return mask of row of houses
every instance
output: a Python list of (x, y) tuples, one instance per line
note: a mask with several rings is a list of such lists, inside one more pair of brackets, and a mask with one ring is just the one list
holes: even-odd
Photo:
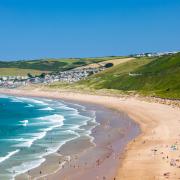
[(131, 55), (131, 56), (136, 57), (158, 57), (166, 55), (171, 55), (179, 53), (179, 51), (171, 51), (167, 52), (162, 52), (148, 53), (143, 53)]
[(66, 71), (54, 73), (46, 74), (43, 76), (30, 77), (26, 76), (0, 76), (0, 87), (15, 88), (21, 86), (25, 86), (31, 84), (49, 84), (55, 82), (60, 82), (73, 83), (81, 80), (84, 79), (93, 74), (95, 74), (106, 69), (103, 65), (102, 67), (96, 68), (88, 68), (74, 69)]
[(18, 80), (16, 81), (21, 80), (27, 80), (28, 78), (28, 76), (0, 76), (0, 81), (5, 81), (10, 80), (8, 81), (15, 80), (13, 81)]

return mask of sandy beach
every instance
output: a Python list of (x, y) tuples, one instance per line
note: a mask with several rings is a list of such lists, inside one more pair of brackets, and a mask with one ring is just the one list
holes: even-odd
[[(94, 111), (96, 115), (96, 122), (98, 123), (95, 128), (92, 129), (90, 138), (86, 136), (83, 136), (67, 142), (62, 146), (61, 146), (57, 152), (50, 155), (46, 156), (46, 161), (36, 168), (32, 169), (26, 173), (16, 176), (16, 180), (35, 179), (48, 179), (56, 180), (63, 179), (74, 180), (85, 179), (89, 180), (98, 178), (101, 179), (112, 179), (116, 176), (119, 165), (121, 155), (126, 145), (140, 133), (140, 130), (138, 124), (132, 121), (125, 113), (116, 111), (94, 104), (81, 103), (76, 101), (65, 101), (66, 103), (70, 102), (72, 104), (78, 104), (84, 107), (86, 107), (86, 111)], [(79, 113), (83, 114), (86, 112), (79, 111)], [(89, 126), (89, 124), (84, 126)]]
[[(141, 134), (127, 145), (123, 153), (123, 156), (118, 156), (119, 159), (118, 166), (115, 177), (108, 177), (104, 179), (110, 179), (115, 178), (115, 180), (124, 179), (146, 180), (157, 179), (180, 179), (180, 131), (179, 133), (180, 125), (180, 110), (167, 105), (150, 102), (141, 101), (133, 97), (129, 98), (124, 98), (107, 96), (103, 96), (84, 94), (70, 92), (50, 91), (42, 91), (38, 89), (32, 90), (5, 90), (1, 89), (0, 93), (4, 93), (8, 94), (29, 96), (40, 97), (46, 97), (51, 98), (58, 99), (72, 100), (84, 103), (92, 103), (98, 105), (104, 106), (107, 108), (125, 112), (130, 118), (140, 125), (141, 129)], [(79, 176), (73, 179), (83, 179), (94, 172), (94, 168), (91, 168), (86, 171), (83, 170), (79, 171), (75, 170), (74, 172), (78, 172)], [(48, 179), (58, 179), (59, 171), (54, 174), (49, 176)], [(106, 168), (116, 169), (114, 163), (112, 166), (104, 165), (104, 169), (103, 174), (107, 170)], [(105, 177), (101, 177), (101, 179)]]

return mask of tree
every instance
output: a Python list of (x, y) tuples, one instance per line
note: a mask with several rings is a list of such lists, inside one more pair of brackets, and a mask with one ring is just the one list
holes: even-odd
[(33, 74), (32, 76), (29, 72), (27, 75), (29, 78), (33, 78)]
[(113, 63), (107, 63), (106, 65), (105, 63), (105, 68), (109, 68), (113, 66)]
[(42, 73), (39, 77), (43, 79), (44, 79), (46, 74), (44, 73)]

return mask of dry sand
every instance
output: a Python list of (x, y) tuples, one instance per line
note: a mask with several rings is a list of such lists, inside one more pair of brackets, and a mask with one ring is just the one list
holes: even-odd
[(109, 108), (114, 109), (125, 112), (135, 121), (140, 125), (142, 132), (135, 140), (129, 143), (125, 150), (122, 163), (119, 168), (116, 179), (140, 180), (163, 179), (180, 179), (180, 110), (177, 108), (173, 108), (167, 105), (160, 104), (154, 103), (150, 103), (138, 100), (135, 98), (121, 98), (105, 96), (90, 95), (86, 94), (81, 94), (70, 92), (48, 92), (44, 92), (37, 89), (33, 91), (21, 90), (10, 90), (6, 91), (2, 90), (2, 92), (18, 95), (22, 95), (55, 98), (60, 98), (70, 100), (74, 100), (84, 102), (88, 102), (100, 105), (103, 105)]

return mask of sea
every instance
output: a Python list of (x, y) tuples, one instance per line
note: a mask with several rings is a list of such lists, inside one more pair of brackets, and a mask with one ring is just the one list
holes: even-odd
[(67, 142), (82, 136), (88, 136), (93, 142), (93, 137), (91, 137), (91, 130), (97, 125), (96, 120), (96, 112), (91, 110), (87, 110), (86, 107), (75, 103), (66, 102), (58, 100), (45, 99), (41, 98), (18, 97), (12, 96), (0, 95), (0, 179), (4, 180), (8, 180), (13, 179), (18, 175), (26, 172), (31, 169), (37, 167), (45, 161), (45, 156), (58, 151), (59, 148)]

